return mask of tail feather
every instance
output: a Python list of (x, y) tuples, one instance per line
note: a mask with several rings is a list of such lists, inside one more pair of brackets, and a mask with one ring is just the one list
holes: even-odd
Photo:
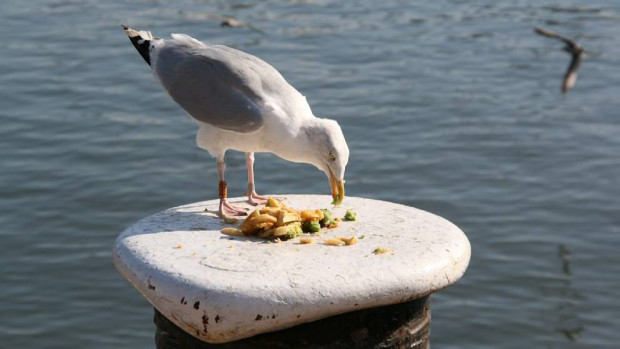
[(150, 51), (151, 46), (150, 44), (152, 40), (157, 39), (148, 31), (137, 31), (124, 25), (121, 25), (124, 30), (132, 43), (146, 62), (151, 66)]

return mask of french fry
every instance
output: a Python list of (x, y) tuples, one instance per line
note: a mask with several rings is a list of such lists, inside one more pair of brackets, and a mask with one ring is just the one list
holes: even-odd
[(301, 220), (305, 222), (306, 221), (319, 221), (324, 218), (323, 217), (323, 212), (319, 210), (302, 210), (300, 214)]
[(250, 224), (249, 222), (252, 218), (256, 217), (261, 214), (259, 213), (262, 212), (258, 209), (252, 211), (244, 220), (239, 227), (240, 230), (245, 231), (249, 231), (250, 226), (248, 225)]
[(323, 219), (324, 217), (324, 212), (322, 210), (318, 209), (316, 209), (315, 212), (317, 214), (318, 218), (319, 221)]
[(273, 216), (277, 218), (277, 214), (282, 210), (280, 208), (268, 207), (263, 207), (265, 208), (261, 209), (261, 214), (268, 214)]
[(301, 220), (299, 215), (295, 213), (285, 212), (283, 219), (283, 224), (287, 224), (295, 222), (299, 222)]
[(314, 212), (309, 210), (303, 210), (302, 212), (301, 210), (300, 216), (302, 220), (302, 221), (311, 220), (314, 218)]
[(244, 221), (240, 227), (240, 228), (245, 234), (249, 234), (259, 229), (258, 225), (262, 223), (269, 222), (273, 225), (273, 224), (277, 222), (276, 218), (270, 215), (266, 214), (260, 214), (255, 216)]
[(261, 214), (257, 216), (252, 218), (247, 223), (251, 226), (255, 226), (260, 223), (269, 222), (273, 224), (277, 222), (277, 218), (274, 217), (268, 214)]
[(243, 232), (244, 234), (249, 235), (254, 231), (254, 229), (252, 225), (251, 227), (249, 220), (244, 222), (239, 226), (239, 230)]
[(282, 226), (277, 228), (273, 231), (273, 236), (282, 236), (287, 235), (290, 229), (291, 228), (286, 226)]
[(277, 221), (276, 226), (280, 227), (284, 225), (284, 218), (286, 214), (286, 211), (282, 210), (280, 210), (279, 212), (278, 210)]
[(255, 228), (258, 229), (268, 229), (270, 228), (275, 224), (271, 222), (264, 222), (256, 224)]
[(299, 242), (302, 244), (311, 244), (315, 241), (312, 238), (308, 237), (303, 237), (299, 239)]
[(228, 228), (223, 228), (221, 231), (222, 234), (234, 236), (245, 236), (241, 230), (235, 228), (227, 227)]
[(338, 238), (329, 238), (331, 239), (327, 239), (323, 240), (324, 244), (328, 245), (337, 246), (342, 246), (346, 243)]
[(339, 239), (345, 243), (347, 245), (353, 245), (357, 243), (357, 237), (354, 235), (350, 237), (338, 237), (338, 239)]
[(267, 202), (266, 205), (267, 207), (280, 208), (280, 206), (281, 206), (279, 201), (271, 197), (269, 197)]

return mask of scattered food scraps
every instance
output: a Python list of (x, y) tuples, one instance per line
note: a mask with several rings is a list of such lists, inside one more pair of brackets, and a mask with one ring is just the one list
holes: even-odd
[(338, 238), (328, 238), (330, 239), (326, 239), (322, 242), (327, 245), (338, 246), (342, 246), (346, 243)]
[(345, 214), (344, 216), (344, 220), (347, 221), (356, 221), (357, 219), (357, 213), (352, 210), (348, 209)]
[(373, 249), (373, 254), (382, 254), (386, 253), (391, 252), (391, 250), (386, 248), (381, 247), (377, 247), (374, 251)]
[(300, 243), (303, 244), (311, 244), (315, 241), (312, 238), (308, 237), (301, 237), (299, 240)]
[(238, 219), (237, 218), (229, 217), (224, 216), (223, 221), (224, 219), (225, 223), (230, 224), (234, 224), (238, 223)]
[(347, 245), (353, 245), (357, 243), (357, 238), (354, 234), (354, 236), (348, 237), (341, 237), (337, 238), (339, 239), (345, 243)]
[(221, 231), (222, 234), (236, 236), (245, 236), (239, 229), (235, 228), (223, 228)]

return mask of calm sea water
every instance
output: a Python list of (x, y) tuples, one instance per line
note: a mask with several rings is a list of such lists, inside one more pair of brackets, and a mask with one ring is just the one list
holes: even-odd
[[(120, 22), (164, 36), (179, 31), (210, 42), (233, 46), (266, 59), (308, 98), (316, 115), (338, 119), (351, 148), (347, 193), (408, 204), (442, 215), (461, 227), (471, 240), (474, 255), (464, 279), (433, 297), (432, 344), (438, 348), (586, 348), (613, 346), (620, 342), (618, 291), (620, 287), (620, 97), (620, 3), (611, 0), (435, 1), (413, 6), (407, 1), (139, 1), (3, 1), (0, 30), (0, 246), (0, 336), (3, 347), (153, 348), (152, 308), (114, 269), (111, 254), (113, 240), (124, 228), (139, 219), (167, 207), (217, 197), (215, 161), (194, 145), (196, 126), (162, 90), (119, 26)], [(329, 193), (324, 175), (308, 165), (291, 164), (270, 155), (257, 155), (256, 174), (260, 193)], [(583, 65), (577, 86), (565, 98), (559, 94), (561, 77), (569, 59), (558, 42), (533, 35), (532, 26), (541, 26), (578, 38), (591, 54)], [(243, 154), (229, 153), (227, 174), (232, 195), (240, 195), (246, 186)], [(224, 13), (250, 22), (266, 33), (222, 28), (205, 14)]]

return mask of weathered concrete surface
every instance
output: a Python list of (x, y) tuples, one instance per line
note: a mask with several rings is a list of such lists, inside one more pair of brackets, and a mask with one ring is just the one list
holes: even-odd
[[(455, 225), (435, 215), (414, 208), (375, 200), (347, 197), (342, 207), (332, 210), (341, 218), (348, 207), (358, 212), (358, 222), (344, 222), (337, 228), (329, 230), (323, 237), (357, 235), (366, 237), (353, 246), (336, 247), (321, 244), (301, 245), (294, 240), (276, 244), (257, 239), (231, 238), (220, 234), (219, 230), (226, 225), (212, 213), (203, 212), (205, 208), (216, 211), (217, 200), (191, 204), (170, 209), (146, 218), (129, 228), (118, 237), (114, 249), (114, 258), (117, 269), (150, 301), (153, 306), (183, 330), (200, 339), (212, 343), (223, 343), (281, 329), (347, 312), (409, 301), (427, 295), (457, 281), (466, 270), (470, 257), (470, 244), (466, 237)], [(287, 203), (296, 208), (330, 208), (330, 196), (300, 195), (287, 195)], [(389, 248), (391, 253), (376, 255), (371, 252), (377, 247)], [(242, 202), (242, 198), (230, 200)]]

